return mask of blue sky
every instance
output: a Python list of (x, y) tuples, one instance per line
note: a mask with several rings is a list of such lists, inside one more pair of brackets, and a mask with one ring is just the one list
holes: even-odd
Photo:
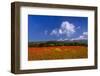
[(88, 27), (87, 29), (88, 25), (88, 17), (81, 17), (65, 16), (55, 16), (39, 15), (28, 15), (28, 40), (29, 42), (34, 41), (42, 41), (57, 40), (61, 40), (59, 41), (64, 40), (76, 40), (83, 39), (87, 39), (88, 35)]

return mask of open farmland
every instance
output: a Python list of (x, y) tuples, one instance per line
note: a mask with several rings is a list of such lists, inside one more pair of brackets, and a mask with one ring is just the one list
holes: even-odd
[(42, 47), (28, 47), (28, 58), (29, 62), (31, 60), (47, 60), (62, 59), (72, 59), (87, 58), (88, 56), (88, 51), (87, 46), (47, 46), (49, 47), (44, 46)]

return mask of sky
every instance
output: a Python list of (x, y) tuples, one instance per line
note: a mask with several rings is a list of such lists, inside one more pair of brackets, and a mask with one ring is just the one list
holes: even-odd
[(42, 15), (28, 15), (28, 40), (29, 42), (36, 41), (45, 41), (56, 40), (60, 41), (67, 40), (80, 40), (84, 39), (87, 40), (88, 38), (88, 17), (82, 17), (66, 16), (58, 16)]

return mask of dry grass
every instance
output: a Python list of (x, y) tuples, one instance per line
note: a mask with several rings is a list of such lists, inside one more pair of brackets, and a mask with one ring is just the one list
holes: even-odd
[(28, 50), (28, 60), (46, 60), (61, 59), (74, 59), (83, 58), (87, 58), (88, 56), (88, 51), (86, 46), (55, 46), (51, 47), (29, 47)]

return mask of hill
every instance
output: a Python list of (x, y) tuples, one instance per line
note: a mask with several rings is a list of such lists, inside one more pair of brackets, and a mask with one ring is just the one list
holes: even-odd
[(33, 42), (29, 42), (28, 45), (30, 47), (40, 47), (47, 46), (45, 47), (52, 46), (88, 46), (88, 41), (86, 40), (75, 40), (71, 41), (71, 40), (57, 41), (56, 40), (54, 41), (43, 41)]

